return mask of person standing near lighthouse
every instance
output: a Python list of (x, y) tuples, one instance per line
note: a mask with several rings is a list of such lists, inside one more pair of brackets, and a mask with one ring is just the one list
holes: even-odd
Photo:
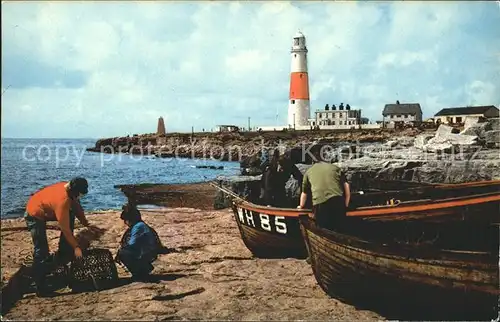
[(289, 97), (288, 120), (288, 126), (293, 129), (297, 126), (309, 126), (310, 108), (308, 76), (307, 61), (307, 50), (305, 37), (300, 31), (294, 36), (291, 51), (291, 67), (290, 90)]

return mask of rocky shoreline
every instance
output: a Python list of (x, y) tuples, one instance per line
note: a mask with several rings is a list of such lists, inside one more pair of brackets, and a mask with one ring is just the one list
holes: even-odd
[(308, 145), (323, 141), (342, 143), (365, 143), (382, 142), (398, 134), (395, 130), (379, 130), (314, 131), (266, 132), (207, 133), (196, 133), (192, 134), (174, 133), (165, 135), (147, 134), (142, 135), (99, 139), (92, 148), (88, 148), (86, 151), (104, 153), (124, 153), (163, 157), (200, 158), (224, 161), (240, 161), (264, 149), (274, 148), (278, 147), (283, 150), (301, 149), (303, 145)]

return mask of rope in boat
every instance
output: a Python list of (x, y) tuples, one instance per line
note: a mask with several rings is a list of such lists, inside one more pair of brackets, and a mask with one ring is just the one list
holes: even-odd
[(205, 182), (207, 182), (212, 186), (216, 188), (230, 196), (241, 201), (242, 202), (246, 202), (247, 200), (230, 190), (222, 186), (213, 179), (211, 180), (207, 177), (204, 175), (198, 173), (199, 176), (203, 178)]
[(237, 199), (241, 202), (247, 202), (247, 200), (230, 190), (217, 184), (212, 181), (210, 181), (209, 184), (214, 187), (236, 199)]

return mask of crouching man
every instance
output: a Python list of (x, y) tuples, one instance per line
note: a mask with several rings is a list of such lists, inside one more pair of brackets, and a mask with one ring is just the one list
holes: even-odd
[(116, 257), (116, 261), (123, 264), (129, 271), (132, 275), (132, 279), (136, 281), (146, 281), (150, 279), (150, 273), (154, 268), (152, 264), (157, 258), (159, 250), (159, 240), (155, 231), (144, 222), (138, 209), (132, 205), (125, 205), (120, 217), (129, 228), (127, 230), (122, 237), (121, 244)]

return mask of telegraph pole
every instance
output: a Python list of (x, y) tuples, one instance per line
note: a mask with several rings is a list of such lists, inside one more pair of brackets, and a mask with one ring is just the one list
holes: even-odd
[(251, 131), (250, 122), (251, 117), (248, 117), (248, 130)]

